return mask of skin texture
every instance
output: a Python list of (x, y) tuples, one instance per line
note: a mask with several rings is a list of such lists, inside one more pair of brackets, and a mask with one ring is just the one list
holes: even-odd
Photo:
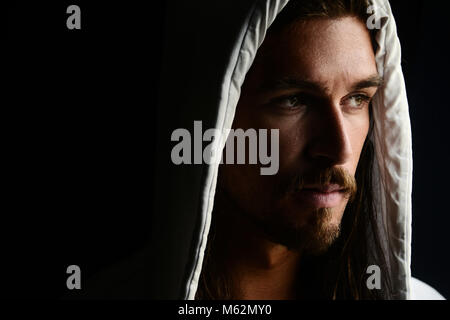
[[(219, 226), (217, 236), (220, 250), (227, 256), (227, 267), (233, 275), (233, 285), (236, 299), (283, 299), (296, 298), (295, 291), (297, 269), (303, 249), (301, 241), (297, 247), (289, 248), (281, 239), (277, 242), (277, 235), (314, 230), (311, 242), (322, 242), (321, 247), (327, 247), (338, 234), (341, 221), (348, 199), (342, 195), (337, 205), (331, 208), (318, 208), (304, 201), (294, 194), (285, 192), (295, 177), (322, 171), (331, 168), (339, 168), (350, 176), (354, 176), (363, 146), (369, 130), (369, 100), (376, 94), (377, 86), (370, 81), (364, 88), (355, 88), (355, 84), (377, 77), (376, 64), (369, 34), (364, 24), (354, 17), (345, 17), (338, 19), (313, 19), (294, 23), (280, 32), (268, 35), (258, 52), (255, 60), (245, 79), (232, 128), (279, 129), (279, 172), (272, 176), (260, 176), (259, 165), (221, 165), (219, 176), (217, 198)], [(268, 236), (268, 229), (277, 230), (272, 237)]]

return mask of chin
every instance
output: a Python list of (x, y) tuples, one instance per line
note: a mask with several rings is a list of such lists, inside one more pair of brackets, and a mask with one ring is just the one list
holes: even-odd
[(338, 210), (327, 208), (321, 208), (317, 209), (313, 209), (309, 212), (305, 214), (302, 214), (302, 221), (297, 220), (293, 223), (286, 223), (284, 227), (278, 230), (275, 240), (279, 243), (284, 245), (291, 250), (303, 252), (314, 255), (320, 255), (326, 252), (331, 245), (336, 241), (340, 234), (340, 228), (342, 213)]

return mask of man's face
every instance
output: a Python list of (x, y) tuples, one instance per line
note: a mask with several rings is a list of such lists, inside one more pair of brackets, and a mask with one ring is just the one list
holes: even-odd
[[(343, 189), (342, 175), (332, 176), (329, 180), (318, 182), (319, 175), (327, 170), (337, 170), (353, 179), (369, 128), (369, 101), (376, 92), (378, 79), (376, 65), (370, 37), (365, 25), (356, 18), (347, 17), (339, 19), (316, 19), (297, 22), (277, 33), (269, 34), (259, 50), (255, 61), (245, 79), (232, 128), (279, 129), (279, 172), (272, 176), (260, 175), (259, 165), (222, 165), (218, 183), (241, 213), (262, 225), (274, 241), (293, 247), (303, 246), (302, 242), (309, 242), (309, 246), (321, 250), (329, 246), (339, 232), (339, 227), (348, 199)], [(298, 190), (302, 178), (304, 188)]]

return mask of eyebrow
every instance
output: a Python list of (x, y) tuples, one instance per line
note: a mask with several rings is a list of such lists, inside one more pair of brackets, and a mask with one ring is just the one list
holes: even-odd
[[(318, 82), (310, 81), (305, 79), (294, 77), (286, 77), (281, 79), (280, 79), (263, 84), (260, 88), (262, 90), (274, 90), (291, 89), (295, 88), (308, 90), (313, 91), (329, 91), (328, 87), (322, 83)], [(353, 91), (371, 87), (381, 87), (384, 82), (383, 78), (376, 74), (368, 77), (355, 83), (351, 86), (351, 90)]]

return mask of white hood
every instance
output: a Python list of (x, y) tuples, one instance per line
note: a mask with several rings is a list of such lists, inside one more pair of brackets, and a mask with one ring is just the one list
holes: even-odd
[[(379, 46), (376, 55), (378, 72), (385, 80), (384, 86), (380, 88), (373, 100), (373, 105), (375, 125), (372, 139), (374, 143), (376, 156), (375, 179), (377, 193), (375, 197), (383, 216), (383, 223), (388, 233), (389, 264), (394, 276), (394, 288), (397, 288), (396, 299), (409, 299), (411, 273), (410, 269), (411, 253), (411, 203), (412, 181), (412, 149), (411, 130), (405, 86), (401, 65), (401, 51), (396, 29), (396, 25), (388, 1), (374, 0), (373, 4), (377, 7), (376, 14), (381, 27), (376, 37)], [(218, 102), (218, 116), (215, 127), (219, 129), (231, 128), (240, 93), (240, 88), (270, 25), (288, 1), (284, 0), (256, 1), (242, 29), (240, 36), (236, 41), (222, 85), (221, 98)], [(196, 251), (197, 259), (187, 283), (186, 298), (193, 299), (196, 292), (209, 230), (218, 170), (218, 165), (209, 165), (203, 196), (201, 238)]]

